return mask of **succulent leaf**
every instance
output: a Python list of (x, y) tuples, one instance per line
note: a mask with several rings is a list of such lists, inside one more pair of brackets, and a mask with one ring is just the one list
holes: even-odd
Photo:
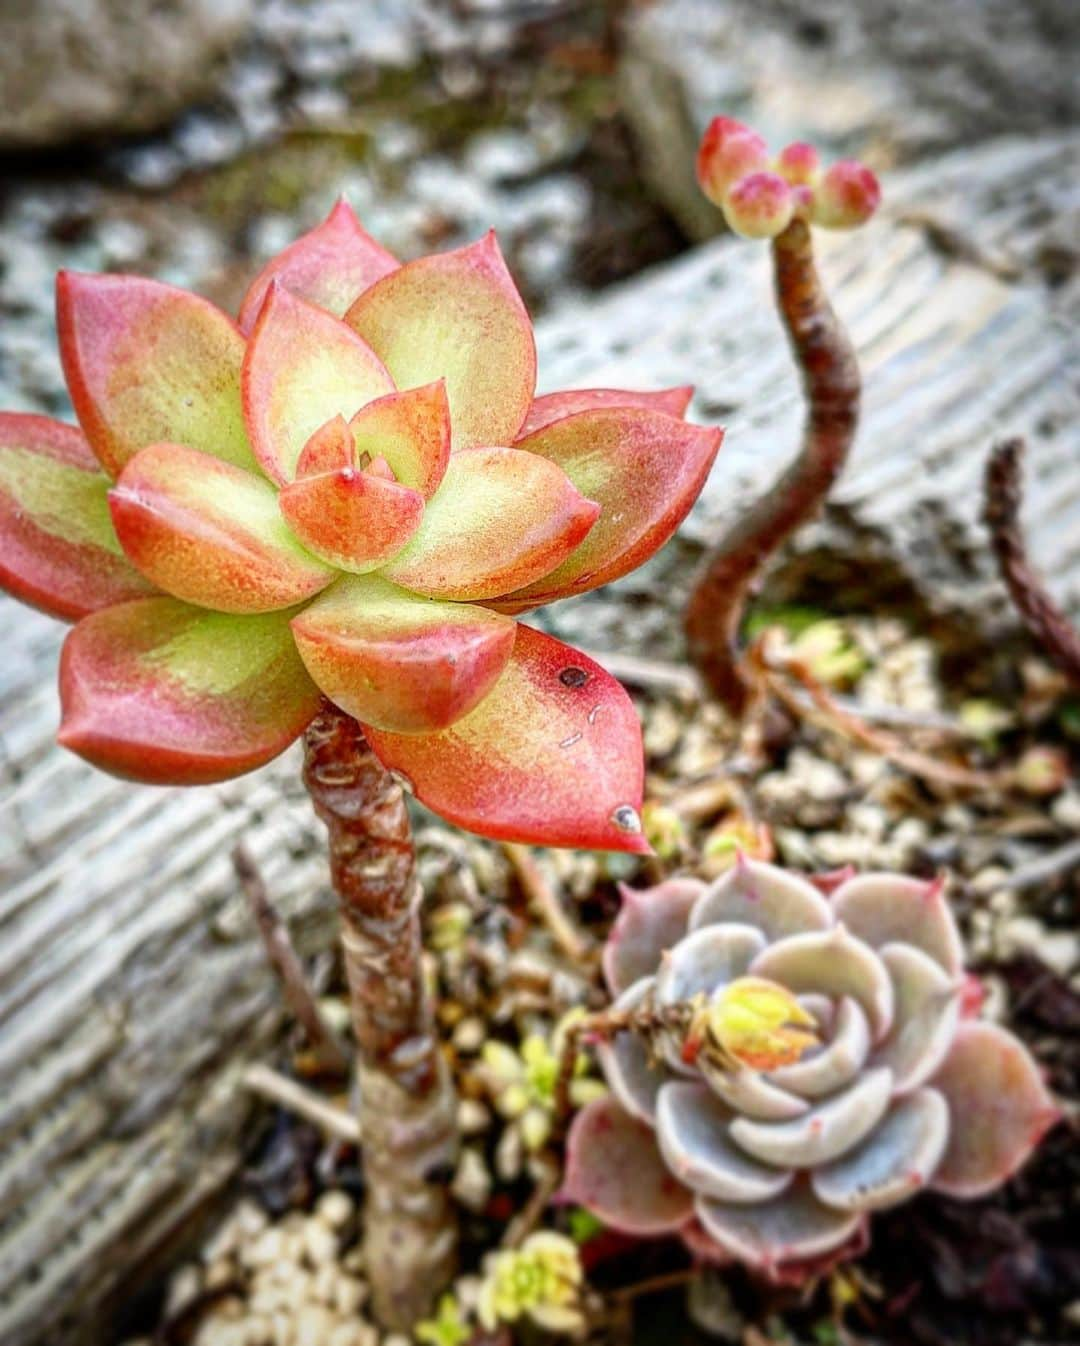
[(63, 719), (58, 742), (102, 769), (127, 778), (153, 784), (205, 784), (243, 774), (279, 755), (303, 730), (318, 710), (319, 694), (302, 665), (288, 627), (288, 612), (256, 616), (230, 616), (193, 607), (169, 597), (151, 597), (118, 604), (85, 617), (68, 635), (61, 657), (60, 686)]
[(722, 429), (693, 426), (650, 408), (606, 407), (565, 416), (518, 440), (517, 447), (559, 465), (582, 494), (600, 505), (600, 517), (582, 544), (548, 575), (503, 595), (499, 604), (507, 611), (518, 612), (611, 582), (643, 563), (668, 540), (685, 517), (704, 484), (723, 437)]
[(933, 1089), (920, 1089), (899, 1101), (889, 1112), (882, 1122), (862, 1143), (832, 1162), (815, 1169), (811, 1177), (812, 1188), (823, 1203), (837, 1209), (861, 1212), (883, 1209), (907, 1200), (926, 1184), (940, 1162), (946, 1146), (949, 1130), (949, 1112), (943, 1096)]
[(661, 1157), (653, 1129), (628, 1115), (614, 1099), (597, 1099), (576, 1114), (568, 1137), (562, 1197), (585, 1206), (600, 1219), (633, 1234), (657, 1234), (675, 1230), (693, 1216), (693, 1200), (689, 1190), (674, 1177)]
[(955, 1036), (960, 1012), (960, 981), (947, 975), (937, 962), (913, 945), (897, 942), (886, 945), (878, 952), (894, 986), (895, 1018), (888, 1036), (872, 1058), (871, 1064), (888, 1066), (894, 1073), (894, 1092), (899, 1095), (910, 1092), (925, 1082), (941, 1065)]
[(698, 1197), (695, 1211), (707, 1233), (731, 1255), (750, 1265), (769, 1270), (785, 1262), (799, 1262), (818, 1257), (846, 1243), (857, 1231), (864, 1217), (860, 1213), (841, 1211), (820, 1203), (806, 1183), (798, 1183), (769, 1202), (753, 1205), (735, 1205)]
[(179, 442), (244, 468), (255, 469), (241, 411), (240, 376), (245, 341), (231, 319), (203, 298), (162, 283), (132, 276), (61, 272), (57, 279), (57, 320), (64, 373), (80, 425), (104, 470), (114, 478), (139, 449), (156, 442)]
[(841, 1000), (830, 1040), (819, 1050), (799, 1061), (772, 1069), (768, 1076), (774, 1084), (808, 1099), (818, 1098), (831, 1093), (850, 1082), (866, 1063), (870, 1047), (870, 1029), (866, 1014), (856, 1000), (845, 995)]
[(542, 457), (514, 448), (471, 448), (453, 453), (440, 488), (428, 503), (421, 523), (406, 547), (384, 567), (384, 574), (397, 584), (432, 597), (465, 600), (484, 600), (547, 573), (572, 551), (595, 524), (600, 506), (582, 497), (562, 470)]
[(265, 478), (194, 449), (175, 444), (149, 445), (129, 460), (108, 497), (112, 520), (125, 554), (147, 579), (171, 595), (190, 603), (228, 613), (258, 613), (294, 606), (329, 585), (335, 572), (301, 547), (282, 519), (275, 491)]
[(656, 992), (658, 1003), (667, 1004), (690, 1001), (700, 994), (708, 996), (746, 974), (753, 961), (766, 947), (765, 937), (752, 926), (731, 923), (721, 926), (704, 928), (691, 933), (663, 956), (657, 977)]
[[(654, 1059), (649, 1049), (638, 1034), (628, 1031), (615, 1033), (610, 1041), (601, 1041), (597, 1048), (597, 1056), (609, 1086), (622, 1105), (630, 1115), (650, 1124), (654, 1124), (658, 1092), (668, 1078), (665, 1070)], [(655, 978), (647, 975), (628, 987), (615, 1001), (613, 1008), (619, 1011), (636, 1009), (646, 1001), (653, 991)]]
[(834, 916), (854, 935), (874, 948), (896, 941), (916, 946), (933, 957), (951, 974), (957, 974), (963, 966), (963, 949), (958, 930), (945, 896), (943, 883), (937, 880), (928, 882), (899, 875), (868, 873), (851, 878), (835, 889), (830, 900)]
[(621, 408), (628, 407), (647, 408), (680, 419), (684, 416), (693, 394), (692, 386), (685, 386), (652, 392), (605, 389), (570, 390), (538, 396), (533, 402), (518, 435), (519, 440), (556, 421), (580, 412), (606, 408)]
[(510, 658), (517, 628), (514, 620), (473, 605), (429, 601), (403, 590), (375, 575), (341, 579), (293, 619), (292, 628), (300, 653), (313, 680), (332, 701), (367, 726), (411, 735), (443, 729), (469, 713), (490, 693)]
[(877, 1125), (887, 1110), (891, 1095), (892, 1075), (887, 1068), (867, 1070), (844, 1090), (828, 1098), (797, 1118), (780, 1122), (769, 1122), (740, 1117), (731, 1124), (728, 1134), (745, 1152), (765, 1163), (804, 1168), (822, 1164), (852, 1148)]
[(974, 1198), (998, 1187), (1022, 1166), (1045, 1133), (1062, 1115), (1053, 1101), (1029, 1052), (1014, 1036), (994, 1024), (966, 1020), (959, 1025), (949, 1056), (930, 1084), (944, 1096), (953, 1121), (945, 1154), (931, 1184), (935, 1189), (959, 1198)]
[(670, 1081), (660, 1089), (657, 1106), (657, 1137), (663, 1156), (672, 1173), (696, 1192), (711, 1199), (736, 1204), (765, 1202), (777, 1196), (791, 1184), (794, 1171), (762, 1164), (751, 1158), (728, 1138), (727, 1129), (734, 1115), (705, 1084), (691, 1081)]
[(451, 435), (450, 414), (444, 379), (429, 384), (388, 395), (368, 404), (351, 419), (350, 426), (357, 456), (383, 457), (398, 481), (429, 499), (435, 492), (444, 478), (450, 457)]
[(834, 997), (849, 995), (856, 999), (867, 1013), (876, 1040), (883, 1038), (891, 1025), (894, 1011), (892, 983), (880, 959), (871, 947), (853, 936), (841, 925), (828, 930), (791, 935), (772, 944), (759, 955), (749, 969), (752, 975), (780, 982), (794, 992), (822, 992)]
[(834, 923), (830, 905), (807, 880), (767, 864), (741, 857), (735, 865), (711, 885), (691, 912), (688, 928), (694, 930), (724, 922), (733, 922), (755, 926), (770, 942), (790, 934), (829, 929)]
[(529, 317), (492, 232), (482, 240), (463, 249), (412, 261), (386, 277), (362, 294), (347, 312), (346, 321), (378, 354), (400, 388), (410, 388), (445, 377), (452, 421), (454, 449), (513, 443), (531, 404), (536, 380), (536, 351)]
[(338, 415), (350, 418), (367, 404), (394, 391), (393, 380), (372, 349), (341, 320), (290, 293), (275, 281), (270, 284), (244, 356), (242, 372), (243, 414), (255, 455), (264, 472), (280, 485), (293, 479), (302, 450), (317, 430)]
[(419, 799), (448, 820), (482, 835), (536, 844), (644, 852), (647, 848), (640, 825), (643, 766), (639, 724), (631, 701), (621, 685), (596, 663), (563, 643), (525, 626), (518, 626), (513, 654), (495, 687), (468, 716), (436, 734), (409, 737), (372, 729), (369, 738), (380, 760), (409, 779)]
[(640, 893), (620, 884), (621, 907), (603, 950), (603, 969), (609, 989), (614, 996), (626, 990), (644, 977), (655, 974), (665, 950), (675, 945), (685, 933), (691, 908), (705, 890), (704, 884), (695, 878), (673, 878)]
[(316, 432), (303, 451), (300, 461), (308, 469), (317, 461), (344, 460), (344, 465), (317, 472), (305, 471), (281, 488), (278, 503), (281, 514), (294, 534), (310, 552), (331, 566), (360, 575), (377, 569), (400, 552), (419, 527), (425, 509), (422, 495), (392, 479), (352, 465), (355, 455), (352, 431), (340, 415)]
[(0, 585), (22, 600), (60, 619), (75, 620), (110, 604), (153, 593), (153, 586), (125, 559), (110, 518), (107, 496), (110, 481), (102, 472), (83, 434), (76, 428), (37, 415), (0, 413)]
[(276, 281), (294, 294), (340, 318), (361, 293), (400, 265), (393, 256), (366, 233), (349, 204), (342, 198), (335, 205), (326, 219), (271, 259), (256, 276), (242, 302), (238, 321), (241, 331), (248, 335), (253, 328), (270, 285)]

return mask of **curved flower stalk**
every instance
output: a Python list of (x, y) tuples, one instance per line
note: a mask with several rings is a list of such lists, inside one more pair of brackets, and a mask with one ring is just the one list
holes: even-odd
[(961, 1199), (982, 1196), (1011, 1177), (1060, 1114), (1024, 1044), (996, 1025), (967, 1018), (961, 941), (939, 883), (870, 873), (820, 885), (764, 863), (743, 860), (714, 884), (679, 878), (640, 893), (628, 892), (603, 957), (618, 1030), (601, 1047), (601, 1063), (613, 1094), (577, 1114), (570, 1135), (565, 1194), (611, 1225), (633, 1234), (680, 1233), (696, 1254), (717, 1262), (737, 1260), (774, 1280), (796, 1282), (865, 1247), (869, 1214), (904, 1202), (926, 1187)]
[(412, 845), (400, 785), (449, 821), (491, 837), (543, 844), (643, 852), (641, 733), (629, 696), (599, 665), (515, 617), (551, 600), (584, 592), (634, 569), (666, 541), (688, 511), (713, 462), (723, 432), (684, 423), (689, 388), (650, 393), (589, 390), (535, 396), (536, 360), (531, 323), (492, 235), (460, 250), (399, 265), (340, 202), (325, 222), (273, 259), (253, 282), (236, 322), (204, 299), (143, 277), (62, 273), (56, 285), (61, 356), (79, 427), (32, 415), (0, 414), (0, 585), (74, 626), (61, 655), (62, 744), (105, 770), (146, 783), (199, 784), (236, 776), (266, 763), (306, 732), (308, 787), (330, 834), (364, 1082), (363, 1129), (393, 1161), (368, 1166), (378, 1245), (399, 1261), (372, 1272), (384, 1319), (406, 1325), (422, 1315), (441, 1286), (408, 1249), (438, 1246), (439, 1203), (422, 1191), (433, 1163), (452, 1149), (452, 1118), (422, 985)]
[(755, 677), (740, 656), (739, 629), (746, 600), (766, 561), (798, 527), (816, 513), (846, 461), (858, 420), (861, 385), (855, 352), (822, 287), (814, 263), (810, 226), (851, 230), (868, 220), (880, 202), (880, 188), (872, 172), (857, 161), (841, 161), (823, 170), (815, 147), (801, 143), (791, 144), (773, 159), (760, 135), (732, 119), (717, 116), (706, 131), (698, 153), (697, 172), (702, 191), (720, 208), (731, 230), (746, 237), (771, 239), (777, 301), (801, 376), (809, 410), (800, 454), (759, 501), (742, 515), (705, 562), (692, 593), (685, 624), (690, 654), (713, 692), (735, 716), (743, 715), (755, 693)]

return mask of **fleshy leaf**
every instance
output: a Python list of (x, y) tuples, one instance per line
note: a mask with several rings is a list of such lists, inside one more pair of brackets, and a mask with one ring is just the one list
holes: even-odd
[(237, 617), (195, 608), (171, 598), (155, 597), (119, 604), (86, 617), (69, 633), (61, 655), (60, 684), (63, 719), (57, 741), (102, 769), (127, 778), (154, 784), (205, 784), (240, 775), (278, 756), (303, 730), (318, 710), (319, 695), (297, 654), (285, 614)]
[(593, 661), (563, 643), (530, 628), (519, 625), (513, 655), (497, 684), (473, 712), (444, 731), (424, 736), (397, 735), (373, 729), (368, 737), (383, 764), (402, 773), (412, 784), (418, 799), (453, 823), (486, 836), (535, 844), (644, 852), (648, 849), (639, 824), (643, 769), (640, 727), (632, 703), (620, 684)]
[(950, 1054), (930, 1084), (945, 1096), (951, 1119), (949, 1144), (931, 1185), (935, 1189), (959, 1198), (975, 1198), (993, 1190), (1017, 1173), (1047, 1130), (1062, 1116), (1041, 1078), (1038, 1066), (1024, 1045), (1008, 1031), (986, 1022), (965, 1021), (960, 1024)]
[(102, 607), (153, 592), (153, 586), (130, 565), (119, 546), (109, 514), (107, 493), (110, 481), (102, 472), (82, 433), (74, 427), (37, 415), (0, 413), (0, 586), (23, 600), (60, 619), (75, 620)]
[(657, 999), (660, 1004), (672, 1004), (689, 1000), (703, 992), (707, 998), (746, 973), (755, 957), (765, 948), (766, 942), (760, 931), (753, 927), (732, 922), (695, 931), (686, 937), (663, 955), (657, 978)]
[(530, 407), (536, 380), (536, 353), (529, 317), (492, 233), (482, 240), (459, 250), (418, 259), (400, 268), (365, 292), (348, 311), (345, 319), (381, 357), (399, 388), (410, 388), (444, 377), (451, 411), (454, 449), (512, 443)]
[(944, 893), (942, 880), (923, 881), (886, 873), (868, 873), (851, 878), (836, 889), (831, 899), (834, 914), (852, 933), (875, 949), (894, 940), (916, 946), (934, 958), (952, 975), (962, 971), (963, 951), (961, 939)]
[(281, 488), (279, 499), (280, 512), (294, 535), (317, 557), (340, 569), (360, 574), (379, 568), (402, 549), (420, 525), (425, 505), (420, 493), (374, 472), (350, 465), (354, 452), (352, 434), (343, 417), (338, 416), (317, 431), (301, 454), (301, 463), (307, 454), (307, 467), (317, 460), (344, 459), (345, 465), (313, 474), (301, 475)]
[(878, 953), (893, 982), (895, 1005), (894, 1023), (887, 1038), (873, 1057), (872, 1064), (888, 1066), (894, 1073), (894, 1093), (908, 1093), (926, 1081), (941, 1064), (950, 1049), (959, 1020), (961, 983), (948, 975), (937, 961), (913, 946), (898, 942), (885, 945)]
[(515, 448), (471, 448), (453, 454), (438, 492), (429, 501), (420, 526), (403, 551), (385, 567), (386, 576), (402, 586), (433, 597), (466, 600), (485, 599), (547, 573), (576, 547), (598, 518), (599, 507), (581, 496), (560, 468), (542, 458)]
[(805, 1183), (799, 1183), (769, 1202), (753, 1205), (736, 1205), (699, 1198), (696, 1203), (697, 1215), (707, 1233), (731, 1255), (750, 1265), (770, 1269), (786, 1262), (796, 1262), (817, 1257), (843, 1244), (856, 1233), (864, 1217), (857, 1213), (839, 1211), (820, 1203)]
[(513, 620), (471, 605), (435, 602), (412, 595), (377, 576), (343, 578), (293, 620), (293, 630), (301, 656), (312, 678), (333, 702), (366, 725), (406, 734), (442, 729), (465, 716), (491, 691), (511, 656), (517, 627)]
[(628, 391), (613, 389), (577, 389), (542, 395), (533, 401), (518, 437), (522, 438), (558, 420), (583, 411), (615, 407), (629, 407), (648, 408), (679, 419), (683, 417), (693, 395), (693, 386), (685, 386), (652, 392)]
[(780, 982), (794, 992), (815, 992), (833, 996), (852, 995), (867, 1013), (876, 1040), (882, 1039), (892, 1023), (894, 1007), (892, 983), (879, 957), (869, 945), (851, 935), (843, 926), (831, 929), (791, 935), (769, 946), (750, 967), (751, 974)]
[(241, 410), (240, 377), (245, 341), (231, 319), (203, 298), (157, 281), (122, 275), (89, 275), (62, 271), (57, 278), (57, 315), (61, 360), (76, 414), (99, 462), (114, 477), (140, 448), (161, 441), (179, 442), (244, 468), (255, 468)]
[(810, 1107), (806, 1100), (772, 1082), (759, 1072), (743, 1066), (734, 1069), (726, 1063), (714, 1065), (708, 1054), (702, 1054), (698, 1062), (698, 1068), (711, 1090), (734, 1111), (747, 1117), (770, 1121), (781, 1121), (804, 1115)]
[(238, 320), (241, 331), (248, 334), (254, 326), (267, 291), (275, 280), (292, 293), (340, 318), (364, 290), (399, 266), (396, 258), (366, 233), (347, 201), (341, 198), (323, 222), (303, 235), (266, 263), (250, 286), (242, 303)]
[(731, 1124), (729, 1131), (732, 1140), (753, 1157), (769, 1164), (806, 1168), (826, 1162), (851, 1149), (875, 1127), (884, 1115), (889, 1103), (892, 1078), (890, 1070), (882, 1068), (865, 1071), (845, 1090), (830, 1097), (798, 1118), (780, 1122), (755, 1121), (741, 1116)]
[(626, 1233), (639, 1235), (660, 1234), (675, 1230), (693, 1215), (692, 1194), (676, 1180), (665, 1164), (651, 1128), (627, 1114), (615, 1099), (608, 1097), (592, 1101), (575, 1116), (567, 1141), (565, 1177), (561, 1196), (582, 1205), (601, 1220)]
[(440, 381), (388, 395), (370, 403), (354, 416), (350, 424), (357, 454), (385, 458), (399, 482), (421, 493), (425, 499), (430, 498), (442, 482), (450, 457), (451, 426), (445, 384)]
[(656, 973), (662, 953), (685, 935), (690, 909), (706, 888), (701, 881), (693, 878), (671, 878), (656, 886), (639, 891), (620, 884), (621, 907), (603, 951), (603, 968), (609, 991), (616, 996), (641, 978)]
[(807, 1056), (803, 1060), (772, 1070), (769, 1075), (773, 1083), (807, 1098), (816, 1098), (830, 1093), (848, 1083), (864, 1065), (870, 1048), (870, 1032), (866, 1014), (855, 1000), (845, 996), (841, 1000), (832, 1037), (817, 1054)]
[(740, 856), (736, 864), (710, 886), (690, 915), (690, 928), (697, 929), (719, 922), (732, 921), (752, 925), (761, 930), (770, 942), (798, 932), (828, 929), (834, 922), (828, 903), (808, 881), (774, 866)]
[[(661, 1088), (669, 1077), (662, 1064), (654, 1059), (640, 1034), (627, 1030), (615, 1034), (610, 1041), (604, 1040), (597, 1045), (597, 1055), (606, 1079), (615, 1096), (630, 1115), (650, 1124), (654, 1121), (657, 1096)], [(647, 975), (627, 988), (614, 1002), (613, 1009), (620, 1011), (633, 1011), (651, 994), (655, 979)]]
[(881, 1124), (857, 1147), (837, 1160), (814, 1171), (810, 1177), (813, 1189), (820, 1200), (835, 1208), (854, 1211), (867, 1211), (883, 1209), (907, 1200), (928, 1182), (938, 1165), (946, 1146), (949, 1128), (948, 1108), (941, 1094), (931, 1089), (922, 1089), (895, 1103)]
[(582, 494), (601, 505), (600, 519), (580, 547), (550, 574), (499, 599), (504, 610), (517, 612), (608, 583), (640, 565), (667, 542), (690, 509), (705, 482), (724, 433), (719, 429), (694, 426), (648, 408), (622, 407), (586, 411), (557, 420), (518, 441), (517, 447), (549, 459), (560, 466)]
[(293, 606), (325, 588), (334, 579), (334, 572), (299, 546), (281, 517), (274, 488), (261, 476), (176, 443), (147, 446), (129, 461), (108, 497), (113, 523), (126, 555), (145, 576), (168, 593), (187, 602), (229, 613), (259, 613)]
[(272, 281), (249, 342), (242, 369), (243, 412), (255, 456), (270, 478), (282, 485), (294, 477), (301, 451), (317, 429), (339, 414), (348, 419), (373, 400), (394, 391), (392, 379), (374, 352), (343, 321), (299, 298)]
[(673, 1081), (664, 1085), (659, 1093), (656, 1122), (658, 1144), (667, 1165), (680, 1181), (697, 1193), (716, 1200), (738, 1204), (763, 1202), (779, 1195), (792, 1181), (793, 1171), (766, 1166), (750, 1158), (727, 1139), (727, 1129), (732, 1117), (731, 1111), (718, 1101), (706, 1085), (689, 1081)]

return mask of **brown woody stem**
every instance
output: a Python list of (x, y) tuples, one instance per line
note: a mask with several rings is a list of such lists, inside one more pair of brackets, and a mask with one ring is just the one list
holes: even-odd
[(1021, 465), (1025, 445), (1021, 438), (1012, 438), (992, 448), (986, 469), (984, 514), (1000, 573), (1015, 605), (1029, 630), (1055, 665), (1075, 684), (1080, 685), (1080, 636), (1050, 597), (1028, 559), (1019, 520), (1022, 497)]
[(453, 1274), (456, 1258), (456, 1229), (447, 1192), (448, 1170), (456, 1158), (456, 1106), (449, 1074), (435, 1035), (431, 1003), (424, 982), (419, 917), (421, 894), (415, 863), (415, 850), (402, 789), (372, 753), (359, 724), (327, 702), (305, 733), (304, 779), (316, 812), (328, 828), (331, 875), (341, 908), (343, 949), (358, 1056), (359, 1107), (366, 1188), (364, 1248), (376, 1313), (385, 1325), (406, 1330), (429, 1313), (435, 1298)]
[(742, 716), (757, 691), (752, 670), (743, 658), (739, 635), (744, 605), (765, 562), (801, 524), (816, 515), (846, 460), (857, 426), (861, 386), (855, 350), (824, 293), (814, 262), (810, 231), (806, 223), (796, 219), (773, 242), (775, 286), (779, 307), (801, 375), (808, 411), (800, 453), (774, 484), (736, 523), (707, 559), (696, 582), (687, 611), (685, 625), (690, 655), (714, 695), (736, 716)]

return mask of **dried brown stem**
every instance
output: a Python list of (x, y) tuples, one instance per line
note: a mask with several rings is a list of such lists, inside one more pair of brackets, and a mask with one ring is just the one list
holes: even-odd
[(1025, 445), (1022, 438), (1012, 438), (996, 445), (991, 452), (986, 466), (984, 516), (1001, 576), (1024, 623), (1050, 659), (1074, 684), (1080, 686), (1080, 635), (1053, 601), (1029, 561), (1019, 520), (1022, 498), (1021, 466)]
[(558, 946), (571, 962), (577, 965), (587, 961), (592, 951), (589, 940), (549, 883), (528, 846), (506, 842), (502, 847), (515, 873), (524, 894), (534, 908)]
[(233, 866), (252, 911), (269, 960), (281, 981), (284, 995), (291, 1011), (304, 1030), (309, 1043), (327, 1069), (342, 1074), (348, 1074), (349, 1064), (346, 1052), (320, 1011), (286, 925), (270, 901), (263, 878), (251, 853), (242, 842), (232, 852)]
[(772, 242), (777, 301), (801, 375), (808, 411), (800, 453), (769, 490), (744, 514), (705, 561), (690, 598), (685, 625), (690, 655), (714, 695), (738, 718), (760, 692), (740, 649), (739, 634), (744, 605), (766, 561), (799, 526), (817, 513), (846, 460), (857, 426), (861, 385), (854, 348), (822, 289), (814, 262), (810, 231), (805, 222), (796, 220)]
[(421, 895), (408, 816), (401, 788), (372, 753), (359, 724), (326, 702), (306, 732), (304, 778), (316, 812), (328, 827), (331, 875), (341, 908), (344, 959), (359, 1057), (358, 1077), (366, 1193), (364, 1249), (376, 1312), (383, 1324), (406, 1330), (430, 1311), (435, 1298), (454, 1273), (457, 1237), (445, 1179), (456, 1157), (456, 1107), (448, 1071), (435, 1034), (432, 1010), (423, 975), (419, 918)]

